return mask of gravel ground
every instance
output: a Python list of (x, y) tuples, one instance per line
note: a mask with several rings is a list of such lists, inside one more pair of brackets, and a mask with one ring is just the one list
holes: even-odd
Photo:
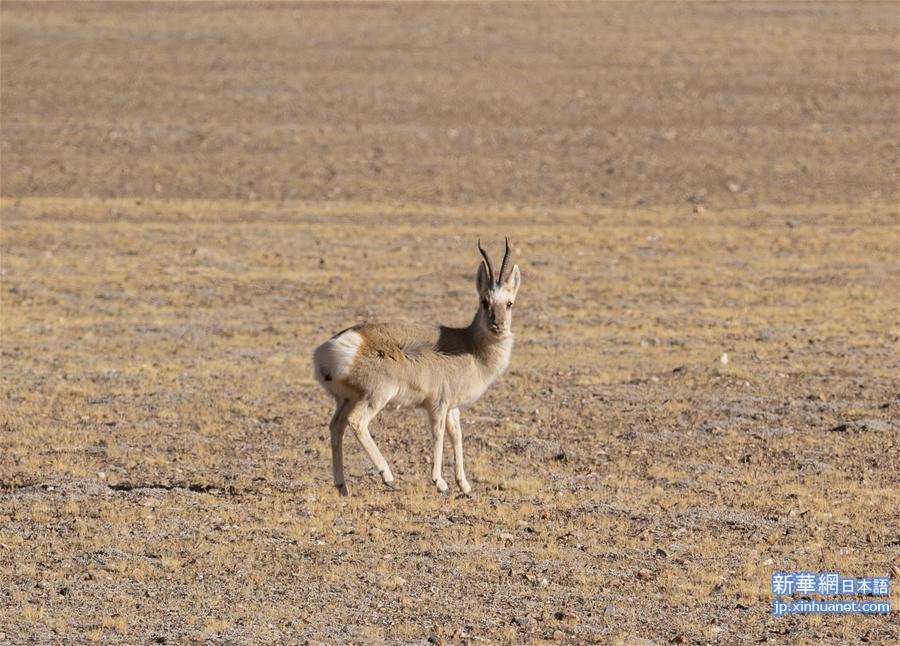
[[(0, 5), (0, 278), (0, 583), (0, 643), (538, 643), (897, 643), (899, 616), (771, 616), (773, 571), (838, 571), (848, 576), (892, 576), (892, 606), (900, 604), (900, 451), (900, 254), (899, 11), (895, 3), (191, 4), (4, 4)], [(475, 310), (476, 237), (497, 248), (508, 234), (524, 277), (514, 316), (516, 344), (510, 369), (462, 419), (473, 498), (437, 495), (430, 483), (428, 433), (416, 412), (384, 412), (372, 430), (402, 487), (387, 492), (354, 440), (346, 444), (351, 498), (339, 500), (330, 484), (329, 400), (311, 378), (310, 351), (330, 334), (358, 321), (396, 319), (464, 324)]]

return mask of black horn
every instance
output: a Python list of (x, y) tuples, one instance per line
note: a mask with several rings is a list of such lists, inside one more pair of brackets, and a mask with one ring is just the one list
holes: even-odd
[(487, 253), (481, 246), (479, 238), (478, 243), (478, 248), (480, 252), (483, 257), (487, 267), (488, 273), (489, 282), (492, 283), (494, 282), (494, 275), (493, 266), (489, 257)]
[(508, 238), (505, 238), (505, 251), (504, 256), (502, 261), (499, 275), (497, 279), (497, 284), (498, 286), (503, 282), (504, 278), (504, 274), (509, 256), (510, 252), (510, 246), (509, 248)]

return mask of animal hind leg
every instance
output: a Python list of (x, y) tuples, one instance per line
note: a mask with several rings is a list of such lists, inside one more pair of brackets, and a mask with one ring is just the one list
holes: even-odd
[(372, 400), (362, 399), (353, 404), (347, 416), (349, 426), (353, 431), (381, 476), (384, 483), (391, 488), (394, 484), (394, 477), (388, 464), (372, 438), (368, 428), (370, 422), (384, 406), (384, 404), (376, 404)]
[(343, 465), (343, 438), (347, 423), (347, 413), (349, 412), (351, 403), (349, 399), (338, 399), (335, 411), (330, 423), (333, 476), (334, 485), (338, 490), (340, 494), (344, 496), (348, 495), (348, 489), (345, 483)]

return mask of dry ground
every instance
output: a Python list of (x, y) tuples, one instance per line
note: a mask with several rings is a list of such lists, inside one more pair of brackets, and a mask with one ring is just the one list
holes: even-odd
[[(900, 403), (900, 234), (898, 218), (898, 7), (893, 3), (357, 5), (26, 5), (0, 4), (2, 407), (0, 414), (0, 634), (5, 642), (402, 642), (837, 643), (897, 643), (899, 616), (771, 618), (771, 572), (836, 570), (851, 576), (893, 576), (892, 604), (900, 604)], [(464, 324), (474, 311), (475, 237), (496, 248), (510, 234), (524, 280), (514, 317), (517, 343), (509, 372), (462, 418), (474, 498), (440, 497), (429, 485), (427, 431), (415, 412), (385, 412), (373, 432), (403, 486), (399, 493), (384, 490), (355, 442), (347, 443), (351, 499), (338, 499), (330, 484), (327, 398), (311, 380), (310, 353), (316, 344), (354, 321), (398, 318)]]

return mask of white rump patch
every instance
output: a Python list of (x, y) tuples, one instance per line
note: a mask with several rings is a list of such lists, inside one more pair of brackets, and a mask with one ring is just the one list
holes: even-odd
[(320, 382), (339, 381), (343, 379), (348, 375), (353, 362), (363, 340), (360, 334), (352, 330), (347, 330), (318, 347), (314, 353), (314, 363), (316, 371), (316, 377)]

